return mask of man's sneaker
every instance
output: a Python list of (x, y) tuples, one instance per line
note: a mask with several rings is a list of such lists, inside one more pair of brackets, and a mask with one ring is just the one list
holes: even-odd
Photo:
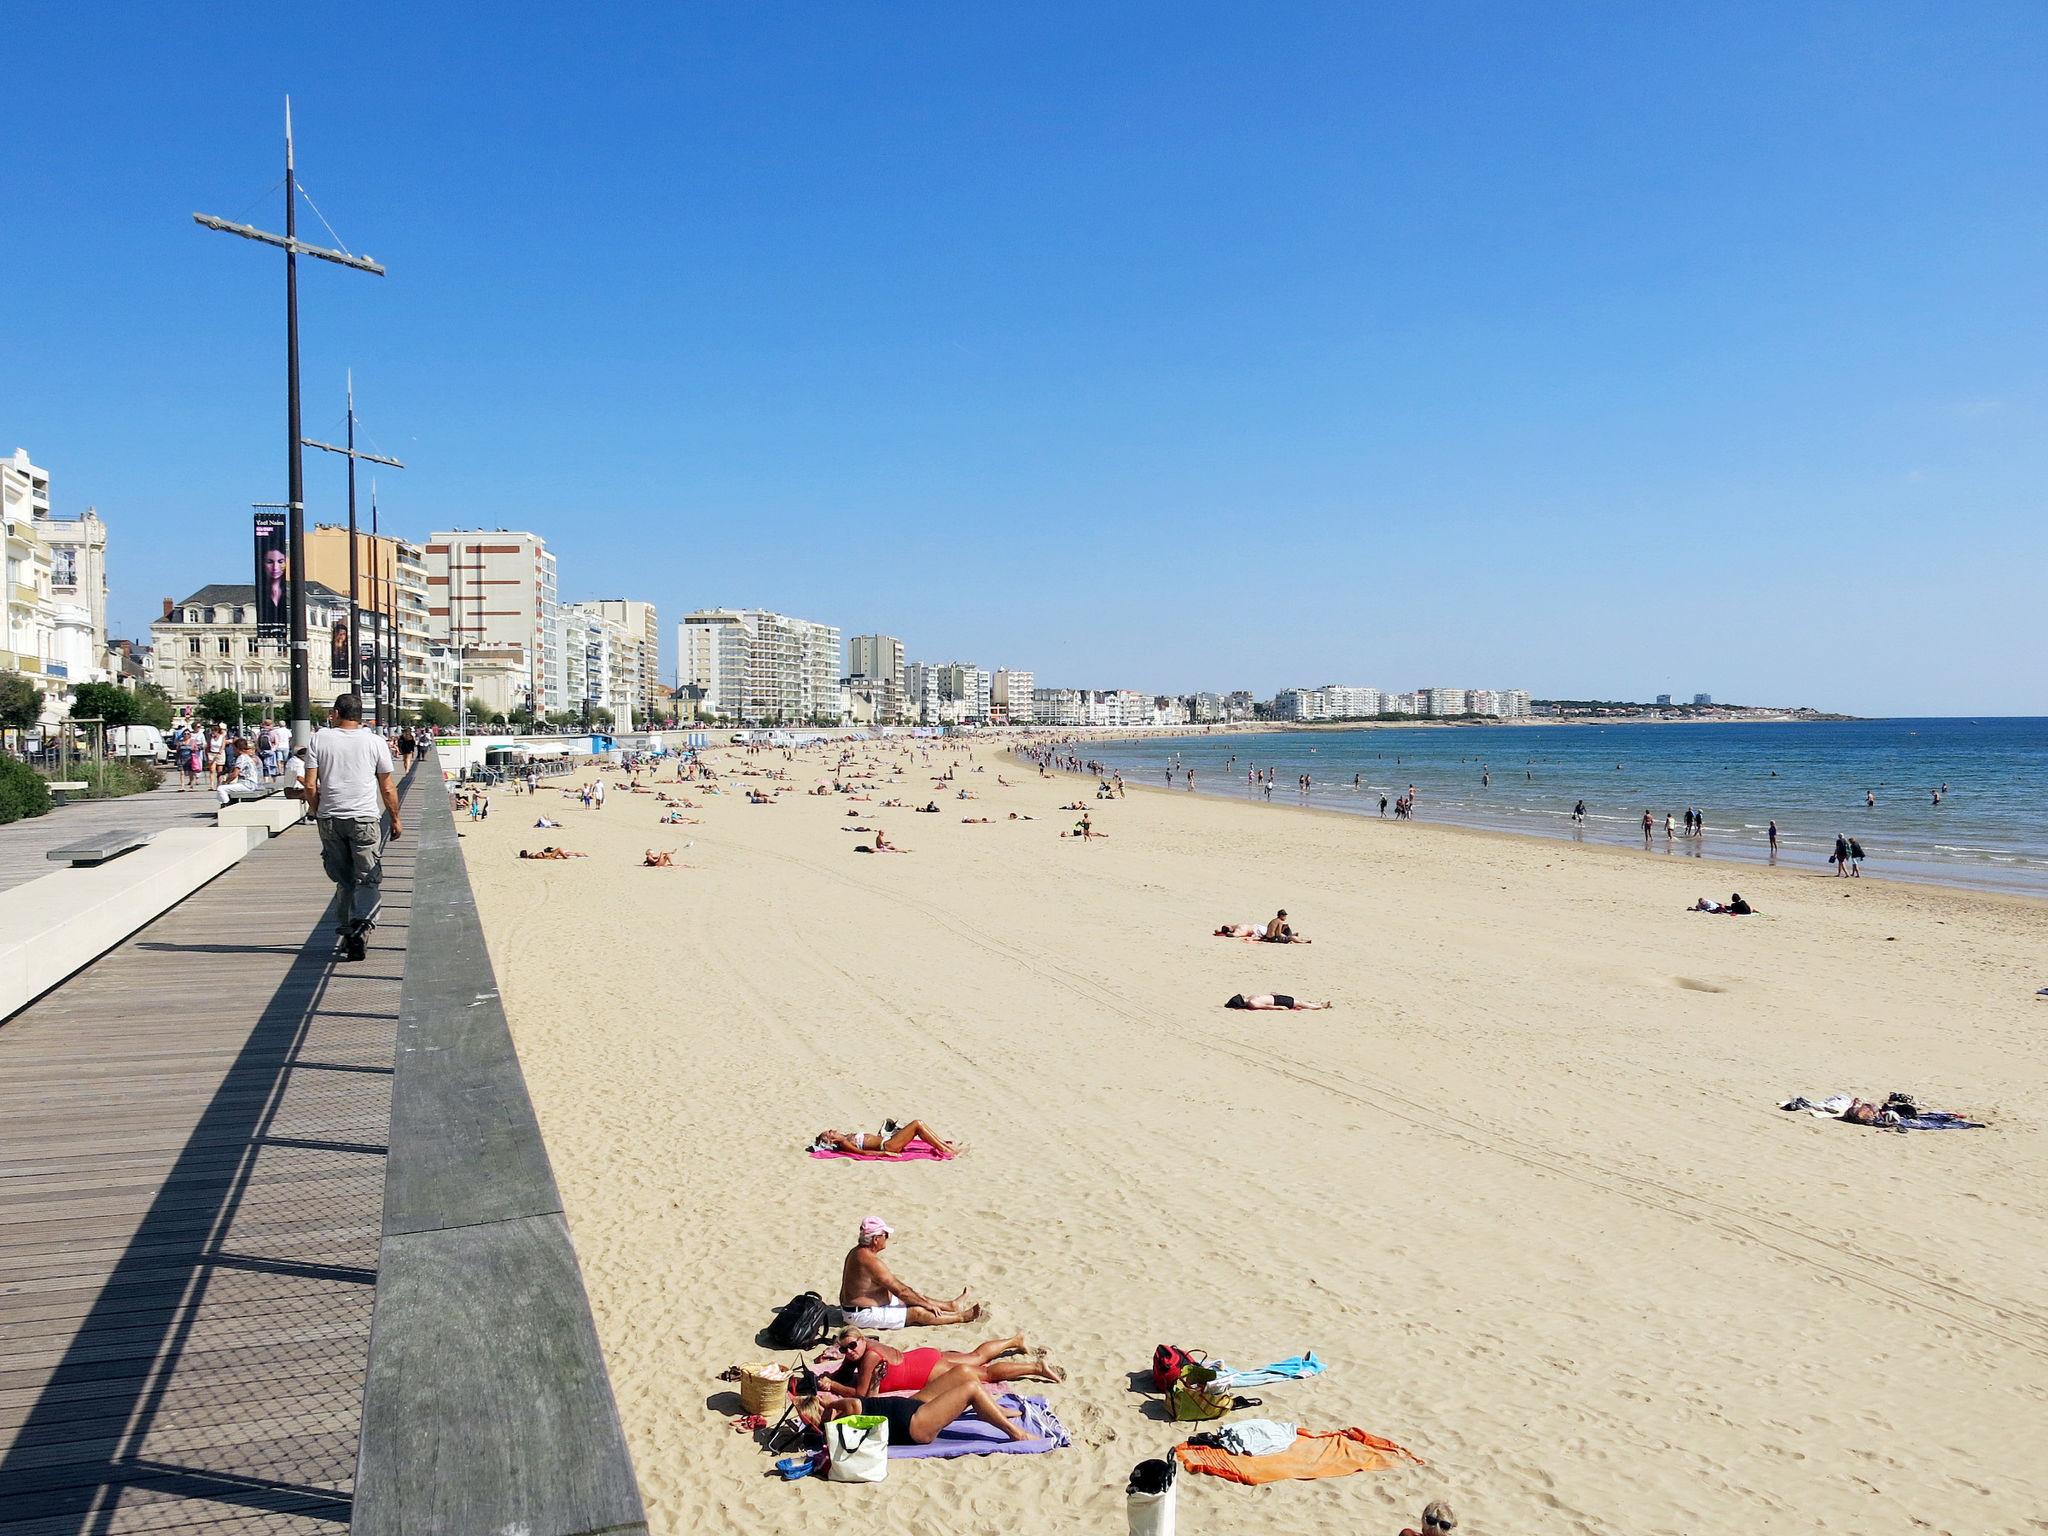
[(349, 961), (359, 962), (366, 959), (367, 947), (364, 934), (359, 931), (348, 935), (344, 942), (344, 958)]

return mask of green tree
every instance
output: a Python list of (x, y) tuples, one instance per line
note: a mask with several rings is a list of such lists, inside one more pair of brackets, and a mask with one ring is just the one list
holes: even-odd
[(522, 704), (513, 709), (507, 718), (508, 724), (513, 727), (523, 729), (531, 728), (536, 722), (536, 715), (530, 706)]
[(134, 694), (136, 713), (135, 723), (150, 725), (160, 730), (169, 730), (173, 721), (173, 711), (170, 698), (164, 689), (152, 683), (144, 682), (138, 684)]
[(453, 707), (438, 699), (426, 699), (417, 707), (416, 716), (419, 723), (435, 729), (444, 729), (454, 726), (456, 718)]
[(19, 672), (0, 673), (0, 734), (7, 731), (24, 732), (35, 727), (40, 718), (44, 697), (43, 691)]
[(507, 725), (507, 717), (501, 712), (496, 712), (491, 715), (488, 724), (495, 730), (504, 730)]
[(241, 696), (233, 690), (215, 690), (201, 694), (195, 703), (195, 715), (208, 723), (216, 723), (239, 730), (244, 712)]
[(135, 695), (113, 683), (89, 682), (76, 685), (73, 690), (69, 717), (74, 720), (89, 720), (97, 718), (109, 727), (129, 725), (136, 722), (139, 712), (138, 701)]
[(609, 708), (599, 707), (592, 711), (592, 723), (600, 730), (609, 731), (615, 723), (615, 716)]

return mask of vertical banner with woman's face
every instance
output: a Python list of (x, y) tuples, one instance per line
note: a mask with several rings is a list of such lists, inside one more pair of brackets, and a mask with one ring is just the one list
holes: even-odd
[(283, 638), (289, 631), (289, 548), (285, 513), (280, 510), (259, 510), (254, 513), (255, 601), (258, 635), (264, 638)]

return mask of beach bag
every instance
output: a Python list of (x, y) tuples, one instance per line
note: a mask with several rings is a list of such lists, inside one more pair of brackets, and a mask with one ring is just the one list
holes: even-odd
[(1168, 1399), (1173, 1419), (1178, 1422), (1197, 1422), (1218, 1418), (1235, 1409), (1259, 1406), (1261, 1400), (1217, 1391), (1212, 1386), (1218, 1374), (1213, 1368), (1199, 1361), (1190, 1361), (1169, 1390)]
[(764, 1332), (764, 1339), (769, 1348), (796, 1350), (809, 1349), (823, 1340), (830, 1325), (829, 1311), (817, 1292), (807, 1292), (799, 1295), (777, 1310)]
[(1127, 1485), (1127, 1529), (1130, 1536), (1176, 1536), (1176, 1478), (1178, 1463), (1170, 1459), (1142, 1461), (1134, 1467)]
[(772, 1413), (780, 1413), (788, 1401), (789, 1371), (779, 1364), (769, 1363), (741, 1367), (739, 1396), (744, 1414), (766, 1417)]
[(1162, 1393), (1168, 1392), (1187, 1367), (1194, 1362), (1194, 1357), (1188, 1352), (1176, 1346), (1162, 1344), (1156, 1346), (1152, 1360), (1151, 1377), (1154, 1389)]
[(887, 1471), (888, 1421), (880, 1415), (857, 1415), (831, 1421), (826, 1427), (827, 1477), (829, 1481), (869, 1483), (884, 1480)]

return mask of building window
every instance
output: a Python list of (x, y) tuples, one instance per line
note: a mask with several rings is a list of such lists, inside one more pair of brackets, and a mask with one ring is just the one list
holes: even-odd
[(185, 611), (185, 622), (191, 624), (195, 624), (199, 622), (198, 613), (198, 609), (189, 609)]
[(217, 643), (219, 654), (225, 656), (231, 653), (231, 638), (223, 636), (218, 638)]
[(234, 622), (240, 624), (248, 622), (247, 612), (245, 608), (239, 606), (235, 609)]
[(255, 655), (259, 653), (260, 647), (260, 642), (258, 638), (252, 636), (247, 639), (246, 644), (248, 654)]
[(53, 548), (52, 557), (52, 579), (54, 584), (67, 587), (76, 586), (76, 549), (68, 546)]
[(200, 638), (196, 636), (188, 637), (188, 648), (191, 655), (196, 656), (200, 654), (201, 645)]

